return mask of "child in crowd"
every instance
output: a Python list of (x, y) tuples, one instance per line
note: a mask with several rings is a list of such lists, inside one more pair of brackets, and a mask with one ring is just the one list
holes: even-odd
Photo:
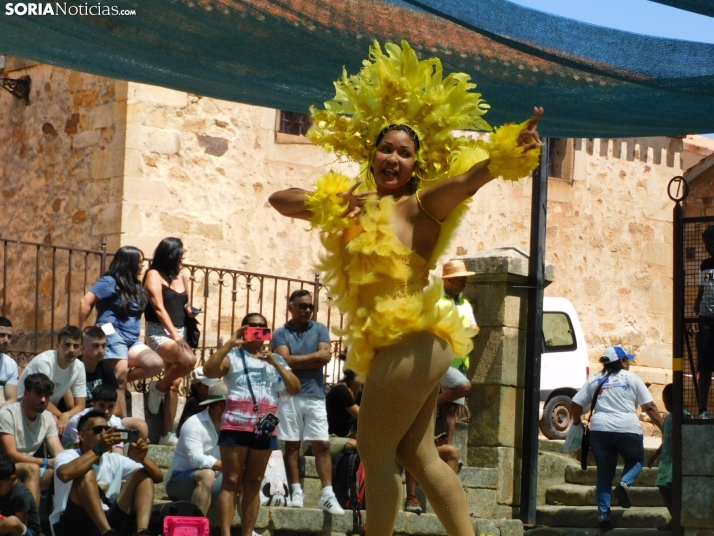
[[(670, 383), (665, 386), (662, 393), (662, 397), (665, 408), (668, 412), (664, 419), (662, 443), (655, 453), (648, 459), (647, 466), (651, 468), (658, 457), (659, 459), (659, 467), (656, 484), (661, 494), (670, 515), (672, 515), (672, 506), (673, 502), (672, 495), (672, 430), (673, 416), (671, 412), (673, 407), (673, 384)], [(673, 529), (671, 519), (667, 524), (659, 527), (659, 530), (666, 531)], [(684, 410), (684, 418), (693, 418), (690, 413)]]
[(15, 536), (42, 536), (38, 507), (32, 494), (26, 486), (20, 481), (15, 473), (15, 463), (8, 455), (0, 455), (0, 534)]

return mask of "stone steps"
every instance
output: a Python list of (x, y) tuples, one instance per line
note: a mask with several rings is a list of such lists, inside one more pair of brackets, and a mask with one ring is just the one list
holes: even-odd
[[(527, 531), (526, 536), (600, 536), (603, 534), (596, 528), (553, 527), (538, 527)], [(620, 528), (607, 532), (608, 535), (617, 536), (672, 536), (672, 531), (660, 531), (656, 529), (634, 529)]]
[[(597, 528), (598, 524), (598, 514), (596, 506), (559, 506), (547, 505), (537, 507), (536, 523), (542, 526), (553, 527)], [(667, 523), (670, 517), (666, 507), (633, 507), (629, 509), (614, 508), (610, 513), (610, 518), (614, 527), (619, 528), (644, 529), (654, 529)]]
[[(582, 506), (597, 506), (596, 489), (594, 485), (590, 486), (575, 484), (563, 484), (549, 487), (546, 493), (546, 500), (549, 505)], [(628, 496), (633, 506), (644, 507), (654, 507), (665, 506), (658, 488), (654, 487), (645, 487), (631, 486), (628, 491)], [(612, 502), (612, 506), (618, 506), (618, 500), (613, 495)]]
[[(578, 466), (570, 466), (565, 468), (565, 482), (570, 484), (591, 485), (595, 486), (597, 477), (597, 468), (593, 466), (584, 471)], [(634, 486), (656, 486), (656, 481), (658, 470), (657, 468), (647, 468), (645, 467), (639, 476), (634, 482)], [(623, 467), (619, 466), (616, 475), (614, 482), (618, 482), (622, 475)]]

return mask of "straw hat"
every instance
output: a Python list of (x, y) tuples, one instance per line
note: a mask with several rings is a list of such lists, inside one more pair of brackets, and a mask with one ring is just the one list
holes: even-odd
[(442, 274), (442, 279), (460, 277), (464, 277), (468, 276), (475, 275), (475, 272), (467, 271), (465, 264), (462, 260), (452, 260), (448, 262), (443, 265)]
[(209, 387), (208, 396), (206, 400), (198, 404), (200, 405), (205, 405), (220, 401), (222, 400), (226, 400), (227, 396), (227, 387), (224, 381), (220, 381), (214, 384)]

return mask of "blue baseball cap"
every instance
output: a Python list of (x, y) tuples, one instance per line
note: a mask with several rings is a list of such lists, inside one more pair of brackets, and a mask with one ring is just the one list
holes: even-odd
[(620, 360), (625, 359), (634, 360), (635, 356), (626, 352), (623, 347), (618, 345), (607, 348), (603, 354), (604, 362), (612, 363)]

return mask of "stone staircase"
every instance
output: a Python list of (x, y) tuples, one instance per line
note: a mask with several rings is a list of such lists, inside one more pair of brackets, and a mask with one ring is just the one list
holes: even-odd
[[(528, 535), (540, 536), (601, 534), (597, 528), (598, 519), (595, 489), (597, 469), (592, 458), (586, 471), (582, 471), (576, 455), (562, 454), (562, 445), (560, 449), (561, 456), (571, 457), (571, 462), (564, 466), (564, 483), (552, 484), (545, 489), (545, 504), (537, 508), (537, 527), (528, 531)], [(622, 509), (617, 504), (617, 500), (613, 497), (610, 517), (613, 525), (617, 529), (611, 534), (652, 535), (667, 535), (672, 533), (657, 530), (658, 527), (668, 522), (670, 517), (655, 484), (657, 472), (657, 468), (645, 468), (628, 492), (632, 505), (631, 509)], [(548, 450), (558, 450), (557, 442), (549, 442)], [(648, 448), (645, 453), (645, 459), (649, 458), (654, 449)], [(622, 473), (622, 465), (619, 465), (615, 482)]]
[[(333, 516), (317, 508), (317, 503), (321, 489), (314, 462), (314, 457), (305, 456), (301, 458), (301, 480), (305, 496), (305, 508), (299, 509), (272, 507), (261, 507), (255, 530), (263, 536), (279, 536), (285, 532), (313, 534), (323, 536), (345, 536), (352, 533), (352, 516), (349, 512), (343, 516)], [(523, 536), (523, 526), (520, 520), (506, 519), (489, 519), (494, 514), (490, 495), (496, 493), (497, 474), (495, 469), (464, 467), (460, 473), (460, 478), (466, 492), (475, 533), (479, 535), (494, 536)], [(446, 531), (433, 513), (428, 511), (422, 515), (400, 512), (395, 529), (395, 535), (446, 536)], [(159, 465), (166, 474), (173, 455), (173, 447), (150, 445), (149, 457)], [(155, 503), (169, 502), (163, 483), (155, 485)], [(218, 510), (215, 506), (208, 512), (213, 534), (219, 526)], [(232, 524), (236, 531), (241, 524), (240, 517), (236, 512)]]

